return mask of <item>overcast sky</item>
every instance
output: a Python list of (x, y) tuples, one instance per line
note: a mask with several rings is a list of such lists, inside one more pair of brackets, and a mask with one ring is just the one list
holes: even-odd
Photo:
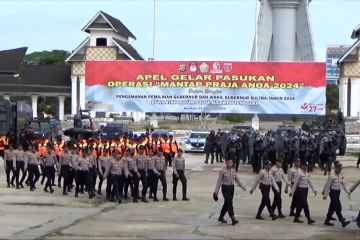
[[(88, 35), (80, 30), (100, 9), (105, 12), (121, 20), (133, 33), (138, 39), (132, 43), (142, 56), (146, 59), (152, 56), (153, 22), (153, 0), (85, 0), (14, 0), (8, 1), (0, 0), (0, 50), (28, 46), (28, 52), (57, 49), (73, 51)], [(244, 61), (249, 60), (254, 36), (255, 24), (255, 0), (156, 0), (156, 23), (155, 58), (159, 60), (197, 60), (201, 59), (218, 60), (231, 60)], [(310, 6), (310, 16), (314, 42), (318, 61), (324, 61), (326, 46), (332, 44), (351, 44), (355, 41), (350, 38), (351, 32), (360, 22), (360, 0), (313, 0)]]

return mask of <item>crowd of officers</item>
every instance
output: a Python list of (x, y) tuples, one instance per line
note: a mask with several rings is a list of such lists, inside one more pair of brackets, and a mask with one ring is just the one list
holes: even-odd
[[(312, 218), (311, 219), (309, 205), (307, 200), (309, 188), (317, 195), (317, 191), (312, 183), (309, 172), (310, 166), (306, 163), (301, 163), (301, 159), (297, 158), (293, 159), (293, 167), (289, 169), (287, 176), (282, 168), (283, 160), (278, 158), (273, 166), (270, 161), (264, 161), (264, 168), (260, 171), (256, 180), (252, 186), (250, 192), (252, 195), (258, 186), (262, 195), (261, 202), (256, 215), (256, 219), (261, 220), (265, 220), (262, 216), (263, 209), (266, 207), (273, 221), (279, 218), (286, 218), (282, 211), (282, 187), (285, 183), (285, 193), (292, 197), (289, 216), (294, 216), (294, 223), (303, 223), (300, 217), (303, 210), (309, 226), (315, 222)], [(324, 224), (330, 226), (335, 226), (331, 221), (336, 220), (333, 216), (334, 212), (342, 226), (345, 227), (351, 222), (345, 219), (342, 214), (342, 207), (340, 199), (341, 187), (348, 196), (360, 185), (360, 179), (348, 190), (346, 185), (341, 162), (335, 161), (333, 171), (329, 175), (322, 191), (323, 198), (325, 201), (329, 195), (330, 203)], [(235, 183), (246, 192), (246, 189), (239, 179), (237, 171), (233, 168), (233, 159), (226, 159), (226, 167), (219, 172), (219, 177), (213, 195), (214, 200), (218, 201), (218, 194), (221, 188), (224, 199), (224, 203), (218, 221), (224, 223), (228, 222), (223, 218), (227, 212), (230, 217), (233, 225), (239, 222), (234, 218), (233, 201)], [(272, 204), (270, 198), (270, 191), (272, 190), (274, 194)], [(360, 211), (356, 221), (360, 228)], [(278, 214), (274, 213), (277, 209)]]
[[(182, 152), (172, 135), (161, 137), (156, 134), (148, 134), (138, 137), (120, 136), (119, 141), (81, 140), (71, 143), (66, 143), (60, 139), (53, 144), (45, 142), (39, 142), (24, 146), (20, 143), (15, 150), (12, 144), (2, 153), (5, 167), (8, 187), (24, 188), (24, 184), (30, 187), (30, 191), (34, 191), (42, 175), (41, 184), (45, 182), (44, 191), (54, 193), (56, 172), (58, 176), (57, 186), (63, 190), (63, 195), (67, 195), (75, 189), (75, 198), (87, 191), (90, 199), (97, 195), (102, 195), (102, 185), (106, 179), (106, 198), (111, 201), (118, 202), (132, 198), (133, 202), (143, 201), (147, 202), (147, 193), (149, 189), (150, 197), (155, 201), (159, 201), (157, 195), (158, 181), (162, 183), (163, 200), (168, 202), (166, 171), (168, 167), (172, 167), (173, 171), (172, 177), (173, 189), (172, 200), (177, 201), (177, 186), (179, 179), (182, 184), (182, 200), (188, 201), (187, 192), (187, 180), (185, 174), (185, 160), (182, 156)], [(142, 186), (141, 193), (139, 189), (140, 181)]]
[[(302, 163), (309, 165), (309, 171), (312, 171), (316, 163), (324, 171), (324, 175), (330, 174), (331, 166), (336, 160), (336, 151), (338, 147), (338, 137), (336, 132), (331, 131), (325, 134), (321, 134), (312, 132), (289, 130), (284, 131), (280, 134), (271, 129), (265, 134), (260, 134), (258, 131), (250, 130), (239, 131), (233, 130), (228, 133), (223, 132), (220, 128), (217, 132), (211, 131), (207, 138), (204, 150), (206, 154), (205, 163), (209, 162), (209, 156), (213, 164), (216, 156), (216, 162), (222, 162), (222, 159), (233, 159), (236, 171), (238, 171), (240, 163), (252, 165), (253, 173), (259, 173), (264, 166), (264, 161), (270, 161), (273, 166), (277, 158), (283, 159), (282, 168), (286, 174), (293, 164), (293, 159), (299, 158)], [(360, 164), (360, 157), (357, 165)]]

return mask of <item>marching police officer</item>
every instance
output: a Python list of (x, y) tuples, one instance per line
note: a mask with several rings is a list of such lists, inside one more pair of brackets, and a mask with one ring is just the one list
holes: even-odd
[(182, 200), (184, 201), (188, 201), (191, 199), (187, 198), (187, 180), (185, 174), (185, 160), (182, 156), (183, 151), (179, 147), (177, 156), (174, 158), (173, 173), (173, 201), (177, 201), (176, 195), (177, 191), (177, 184), (179, 180), (181, 181), (182, 185), (182, 190), (183, 196)]
[[(106, 170), (105, 171), (104, 177), (107, 177), (109, 173), (111, 174), (112, 178), (113, 185), (113, 189), (114, 195), (119, 204), (120, 202), (121, 204), (121, 197), (120, 190), (122, 185), (123, 187), (123, 169), (124, 167), (123, 162), (119, 153), (116, 153), (115, 158), (116, 159), (111, 159)], [(111, 201), (114, 201), (114, 199), (111, 199)]]
[[(274, 193), (274, 199), (272, 205), (272, 211), (275, 212), (276, 207), (278, 210), (278, 218), (282, 218), (286, 217), (282, 214), (282, 200), (281, 196), (282, 182), (285, 182), (288, 187), (289, 183), (286, 177), (282, 168), (282, 159), (276, 159), (275, 164), (270, 170), (279, 190), (279, 193), (273, 186), (272, 189)], [(284, 189), (286, 189), (285, 193), (287, 193), (287, 187)]]
[[(300, 160), (299, 158), (295, 158), (293, 161), (293, 166), (288, 172), (288, 179), (289, 185), (286, 186), (286, 189), (285, 191), (287, 194), (288, 190), (288, 186), (292, 187), (294, 183), (296, 175), (299, 171), (300, 167)], [(289, 216), (295, 216), (295, 212), (297, 195), (296, 189), (293, 195), (290, 207), (290, 212)]]
[(328, 195), (330, 196), (330, 203), (328, 211), (326, 220), (325, 220), (324, 224), (330, 226), (334, 226), (334, 224), (330, 222), (332, 216), (334, 212), (337, 214), (338, 220), (342, 223), (342, 227), (346, 227), (350, 222), (351, 221), (346, 221), (343, 217), (341, 212), (342, 208), (340, 198), (340, 196), (341, 186), (347, 194), (350, 195), (350, 193), (347, 189), (345, 184), (344, 177), (341, 172), (342, 170), (342, 164), (338, 162), (335, 166), (335, 169), (333, 173), (328, 176), (328, 179), (324, 187), (323, 194), (323, 199), (326, 200)]
[[(15, 175), (15, 169), (16, 165), (15, 161), (16, 158), (14, 149), (12, 144), (10, 144), (8, 150), (5, 150), (4, 157), (4, 166), (6, 173), (7, 183), (7, 187), (10, 188), (10, 173), (11, 171), (14, 177)], [(15, 186), (13, 185), (15, 184), (11, 183), (12, 186)]]
[[(360, 184), (360, 179), (355, 183), (354, 184), (350, 189), (350, 193), (352, 193)], [(360, 226), (360, 210), (359, 213), (356, 219), (356, 221), (359, 228)]]
[(56, 164), (56, 155), (54, 151), (52, 149), (50, 145), (47, 145), (47, 150), (42, 157), (42, 162), (44, 166), (45, 175), (47, 179), (44, 190), (46, 192), (48, 192), (48, 188), (50, 189), (50, 193), (54, 193), (54, 189), (52, 187), (51, 180), (53, 175), (55, 171), (54, 165)]
[[(144, 155), (144, 146), (140, 145), (138, 150), (139, 150), (138, 154), (135, 156), (135, 160), (138, 172), (140, 174), (139, 179), (141, 182), (143, 187), (142, 190), (142, 196), (141, 201), (146, 202), (148, 202), (146, 198), (146, 195), (148, 187), (147, 175), (148, 175), (147, 157), (148, 156)], [(135, 192), (136, 195), (140, 194), (137, 192)]]
[(303, 209), (309, 225), (310, 225), (316, 222), (310, 218), (310, 213), (307, 198), (308, 194), (308, 190), (309, 186), (316, 196), (317, 192), (314, 187), (309, 176), (306, 174), (308, 167), (307, 163), (306, 165), (304, 162), (301, 166), (300, 170), (295, 174), (295, 178), (294, 183), (292, 187), (291, 193), (289, 195), (290, 197), (294, 195), (295, 191), (297, 191), (296, 198), (296, 212), (294, 220), (294, 222), (298, 223), (302, 223), (304, 222), (299, 219), (300, 215), (300, 214)]
[(67, 191), (70, 190), (70, 172), (71, 164), (73, 156), (72, 155), (69, 151), (69, 147), (66, 145), (65, 144), (64, 151), (60, 154), (59, 159), (59, 175), (63, 176), (64, 181), (63, 184), (63, 195), (68, 195)]
[(219, 216), (218, 221), (222, 222), (223, 223), (227, 223), (227, 222), (224, 218), (224, 217), (227, 212), (232, 221), (232, 225), (234, 225), (238, 223), (234, 216), (233, 204), (234, 190), (234, 181), (236, 181), (237, 185), (245, 191), (246, 191), (246, 188), (241, 183), (236, 171), (232, 167), (233, 163), (232, 159), (227, 159), (226, 162), (226, 167), (219, 172), (219, 176), (213, 196), (214, 196), (214, 200), (217, 201), (220, 188), (221, 188), (224, 199), (224, 203)]
[(30, 146), (30, 151), (31, 151), (28, 155), (27, 163), (28, 167), (29, 175), (29, 179), (30, 191), (34, 191), (36, 188), (35, 183), (36, 185), (36, 183), (40, 177), (40, 174), (38, 166), (39, 166), (40, 160), (40, 156), (36, 150), (35, 148)]
[(155, 177), (153, 184), (154, 202), (156, 198), (157, 200), (157, 193), (158, 181), (160, 180), (161, 183), (163, 188), (163, 201), (169, 201), (166, 195), (167, 195), (167, 190), (166, 171), (166, 162), (164, 158), (162, 152), (162, 150), (161, 147), (153, 158), (154, 160), (154, 173), (156, 174)]
[(276, 220), (277, 216), (274, 213), (271, 207), (269, 193), (270, 195), (270, 186), (272, 185), (274, 188), (276, 192), (281, 192), (280, 191), (270, 171), (271, 167), (271, 163), (268, 161), (264, 161), (264, 166), (265, 168), (261, 170), (259, 174), (257, 179), (253, 185), (250, 191), (251, 195), (260, 183), (259, 189), (260, 188), (262, 194), (262, 198), (256, 217), (256, 219), (260, 220), (264, 220), (264, 219), (261, 215), (264, 208), (266, 206), (269, 212), (272, 219), (272, 220)]

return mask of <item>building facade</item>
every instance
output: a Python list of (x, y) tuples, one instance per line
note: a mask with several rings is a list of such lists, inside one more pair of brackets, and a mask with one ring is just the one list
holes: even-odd
[(51, 106), (55, 109), (51, 109), (60, 120), (64, 119), (66, 101), (70, 103), (71, 92), (70, 81), (70, 66), (66, 65), (33, 65), (24, 63), (24, 58), (28, 47), (22, 47), (22, 48), (0, 51), (0, 94), (5, 100), (15, 101), (18, 99), (24, 100), (32, 106), (33, 116), (35, 119), (41, 111), (37, 106), (43, 106), (47, 97), (55, 98), (56, 106)]
[(342, 110), (345, 116), (350, 117), (360, 117), (360, 24), (354, 30), (351, 36), (356, 41), (346, 52), (338, 61), (338, 65), (340, 69), (339, 86), (339, 106)]
[(344, 55), (351, 46), (349, 45), (331, 45), (327, 47), (326, 56), (326, 74), (327, 84), (337, 84), (340, 76), (340, 68), (339, 68), (337, 63), (340, 58)]
[[(71, 67), (71, 113), (76, 114), (79, 109), (92, 109), (91, 99), (87, 99), (86, 95), (85, 62), (88, 61), (101, 61), (124, 60), (128, 61), (135, 60), (144, 60), (142, 57), (130, 43), (131, 41), (136, 40), (135, 35), (119, 20), (100, 10), (85, 26), (82, 31), (87, 33), (88, 37), (73, 51), (66, 61), (70, 63)], [(145, 119), (145, 113), (141, 112), (132, 112), (130, 113), (121, 113), (124, 115), (131, 116), (135, 121), (139, 121)], [(105, 117), (113, 113), (104, 113)]]

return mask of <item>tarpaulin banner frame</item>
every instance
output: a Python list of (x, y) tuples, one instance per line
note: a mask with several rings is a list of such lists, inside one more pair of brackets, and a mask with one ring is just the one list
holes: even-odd
[(86, 100), (88, 107), (96, 111), (115, 112), (133, 112), (212, 113), (250, 113), (273, 114), (309, 114), (324, 115), (326, 100), (326, 63), (302, 62), (239, 62), (217, 61), (119, 61), (86, 61), (85, 66)]

